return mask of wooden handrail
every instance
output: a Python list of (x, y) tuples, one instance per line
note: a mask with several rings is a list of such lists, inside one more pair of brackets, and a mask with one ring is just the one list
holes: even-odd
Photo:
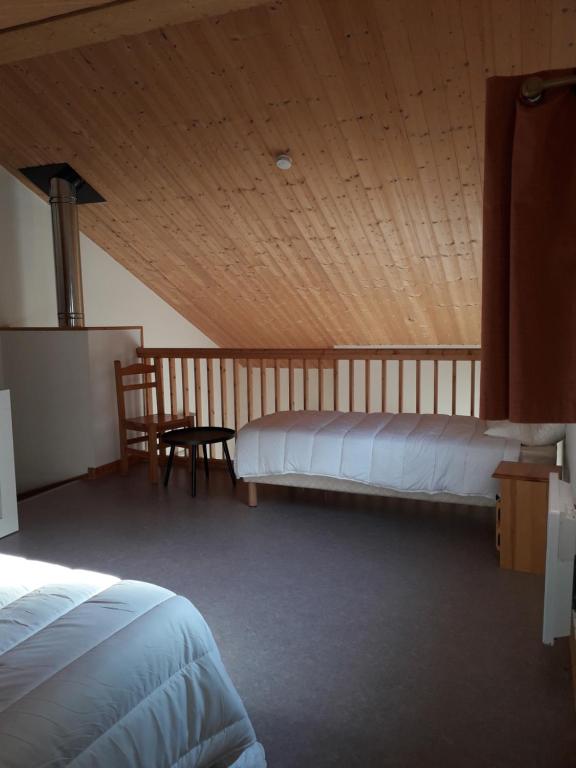
[(139, 347), (137, 351), (138, 356), (143, 358), (216, 359), (227, 359), (288, 360), (292, 359), (321, 360), (418, 360), (479, 361), (481, 356), (481, 348), (471, 347), (462, 348), (454, 347), (424, 348), (321, 348), (295, 349), (290, 348), (268, 349), (212, 348)]

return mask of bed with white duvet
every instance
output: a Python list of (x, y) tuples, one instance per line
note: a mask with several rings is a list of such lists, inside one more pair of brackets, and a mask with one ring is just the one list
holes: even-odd
[(284, 411), (268, 415), (247, 424), (238, 432), (235, 458), (237, 475), (250, 483), (267, 483), (336, 490), (485, 505), (494, 505), (498, 486), (492, 476), (500, 461), (522, 460), (520, 440), (485, 436), (486, 422), (473, 417), (435, 414), (401, 414), (317, 411)]
[(4, 768), (193, 768), (265, 768), (266, 761), (245, 709), (226, 672), (208, 625), (188, 600), (157, 586), (0, 554), (0, 765)]

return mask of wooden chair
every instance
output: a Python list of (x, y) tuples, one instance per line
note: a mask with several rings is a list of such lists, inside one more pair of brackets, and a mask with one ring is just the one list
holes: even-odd
[[(148, 442), (149, 478), (152, 483), (157, 483), (159, 477), (158, 436), (167, 431), (180, 427), (194, 426), (194, 417), (181, 414), (164, 414), (164, 394), (161, 362), (157, 359), (154, 365), (138, 363), (122, 367), (121, 362), (114, 360), (119, 423), (119, 431), (122, 474), (127, 474), (130, 455), (141, 455), (142, 452), (130, 447), (134, 444)], [(131, 390), (156, 390), (156, 413), (133, 416), (126, 416), (125, 394)], [(141, 376), (139, 383), (124, 383), (125, 377)], [(128, 432), (144, 432), (144, 436), (128, 438)], [(146, 399), (151, 403), (151, 398)]]

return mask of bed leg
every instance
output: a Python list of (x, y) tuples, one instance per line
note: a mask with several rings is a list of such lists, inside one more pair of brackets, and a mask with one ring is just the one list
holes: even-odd
[(248, 507), (257, 507), (257, 487), (256, 483), (248, 482)]

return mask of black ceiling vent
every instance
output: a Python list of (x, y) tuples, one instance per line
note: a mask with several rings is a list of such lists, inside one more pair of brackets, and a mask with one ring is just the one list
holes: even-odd
[(49, 195), (51, 179), (55, 177), (65, 179), (71, 183), (75, 188), (76, 192), (77, 204), (88, 204), (105, 202), (104, 198), (92, 187), (67, 163), (61, 163), (38, 166), (32, 166), (19, 169), (24, 176), (47, 195)]

